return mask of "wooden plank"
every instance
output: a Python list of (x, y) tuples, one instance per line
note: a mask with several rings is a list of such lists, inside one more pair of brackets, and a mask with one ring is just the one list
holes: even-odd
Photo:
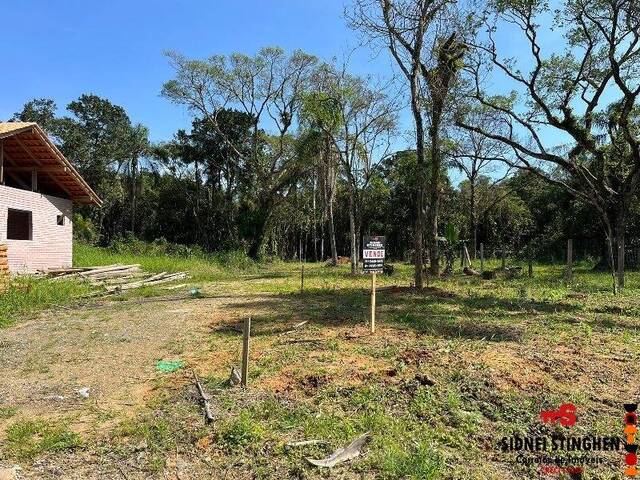
[[(38, 172), (43, 173), (64, 173), (68, 171), (67, 167), (61, 166), (36, 166), (35, 168)], [(32, 172), (34, 169), (34, 167), (8, 166), (4, 168), (8, 171), (17, 172)]]
[[(25, 151), (36, 165), (41, 166), (41, 162), (33, 154), (21, 141), (17, 135), (13, 137), (16, 141)], [(51, 178), (71, 199), (73, 196), (66, 186), (55, 177), (51, 176)], [(32, 179), (33, 182), (33, 176)]]

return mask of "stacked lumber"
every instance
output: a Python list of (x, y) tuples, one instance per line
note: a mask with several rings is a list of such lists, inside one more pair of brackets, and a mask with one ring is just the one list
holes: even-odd
[(149, 274), (144, 272), (141, 268), (139, 264), (127, 265), (116, 264), (105, 266), (51, 269), (43, 272), (42, 273), (56, 281), (64, 279), (76, 279), (83, 280), (94, 286), (101, 286), (105, 288), (107, 294), (137, 288), (182, 280), (188, 277), (187, 273), (183, 272), (172, 273), (164, 272), (157, 274)]
[(0, 244), (0, 277), (4, 277), (8, 276), (9, 272), (8, 255), (8, 246), (5, 244)]
[(75, 278), (85, 280), (94, 285), (102, 285), (116, 279), (125, 279), (134, 278), (144, 275), (139, 264), (131, 265), (124, 265), (116, 264), (107, 266), (60, 269), (52, 269), (45, 272), (49, 277), (53, 277), (54, 280), (69, 279)]
[(184, 272), (172, 273), (163, 272), (163, 273), (155, 275), (133, 282), (110, 286), (107, 287), (107, 292), (110, 293), (137, 288), (171, 282), (184, 279), (188, 277), (187, 273)]

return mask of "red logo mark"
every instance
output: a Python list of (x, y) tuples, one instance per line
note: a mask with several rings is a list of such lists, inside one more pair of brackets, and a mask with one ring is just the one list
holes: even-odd
[(558, 410), (553, 410), (543, 411), (540, 413), (540, 417), (543, 422), (552, 424), (558, 422), (565, 427), (569, 427), (575, 425), (577, 419), (576, 414), (576, 408), (574, 404), (568, 403), (561, 405)]

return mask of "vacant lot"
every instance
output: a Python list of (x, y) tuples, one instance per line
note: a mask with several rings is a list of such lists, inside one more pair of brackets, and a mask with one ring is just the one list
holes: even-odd
[[(609, 276), (578, 269), (573, 286), (563, 286), (560, 267), (537, 267), (534, 278), (484, 280), (459, 276), (437, 281), (420, 293), (410, 289), (411, 267), (397, 264), (395, 276), (379, 277), (378, 330), (374, 336), (368, 331), (369, 277), (351, 277), (345, 269), (306, 264), (304, 293), (300, 292), (299, 264), (276, 264), (212, 282), (198, 277), (202, 298), (191, 298), (188, 288), (50, 309), (22, 318), (0, 331), (0, 468), (20, 467), (17, 478), (273, 478), (409, 478), (502, 479), (539, 477), (538, 466), (523, 466), (513, 453), (499, 451), (498, 441), (505, 435), (542, 435), (564, 429), (540, 423), (539, 412), (572, 401), (578, 408), (578, 422), (565, 434), (621, 436), (622, 404), (638, 398), (640, 348), (637, 341), (640, 312), (637, 299), (640, 276), (630, 273), (626, 294), (615, 298), (608, 293)], [(240, 363), (242, 321), (250, 316), (253, 321), (250, 385), (247, 390), (227, 385), (231, 366)], [(359, 458), (327, 471), (310, 465), (304, 457), (323, 458), (368, 430), (372, 433)], [(585, 467), (585, 478), (622, 478), (623, 452), (591, 452), (604, 463)], [(194, 369), (212, 398), (215, 422), (206, 426), (192, 378)], [(183, 367), (169, 374), (156, 369), (158, 360), (181, 360)], [(288, 442), (319, 439), (326, 443), (291, 447)]]

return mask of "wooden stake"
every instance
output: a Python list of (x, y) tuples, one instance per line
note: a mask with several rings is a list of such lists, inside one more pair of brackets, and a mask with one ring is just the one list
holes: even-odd
[(572, 239), (567, 239), (567, 257), (566, 262), (567, 260), (565, 275), (565, 280), (568, 284), (572, 281), (572, 277), (573, 255), (573, 250)]
[(300, 293), (303, 293), (304, 291), (304, 262), (302, 262), (301, 267), (301, 278)]
[(483, 272), (484, 270), (484, 247), (483, 243), (480, 243), (480, 271)]
[(502, 248), (501, 254), (502, 260), (501, 265), (501, 269), (504, 270), (506, 269), (506, 252), (504, 246)]
[(463, 263), (463, 267), (466, 267), (471, 268), (471, 259), (467, 248), (466, 245), (464, 245), (463, 250), (463, 257), (464, 261)]
[(249, 317), (244, 321), (243, 336), (242, 363), (241, 380), (241, 385), (246, 388), (248, 381), (248, 374), (249, 352), (249, 344), (251, 325), (251, 317)]
[(372, 275), (371, 288), (371, 333), (375, 333), (375, 318), (376, 296), (376, 275), (375, 271)]
[(196, 370), (192, 370), (193, 375), (196, 386), (202, 400), (205, 418), (207, 423), (213, 422), (214, 418), (211, 407), (210, 401), (210, 397), (204, 390), (195, 371)]

